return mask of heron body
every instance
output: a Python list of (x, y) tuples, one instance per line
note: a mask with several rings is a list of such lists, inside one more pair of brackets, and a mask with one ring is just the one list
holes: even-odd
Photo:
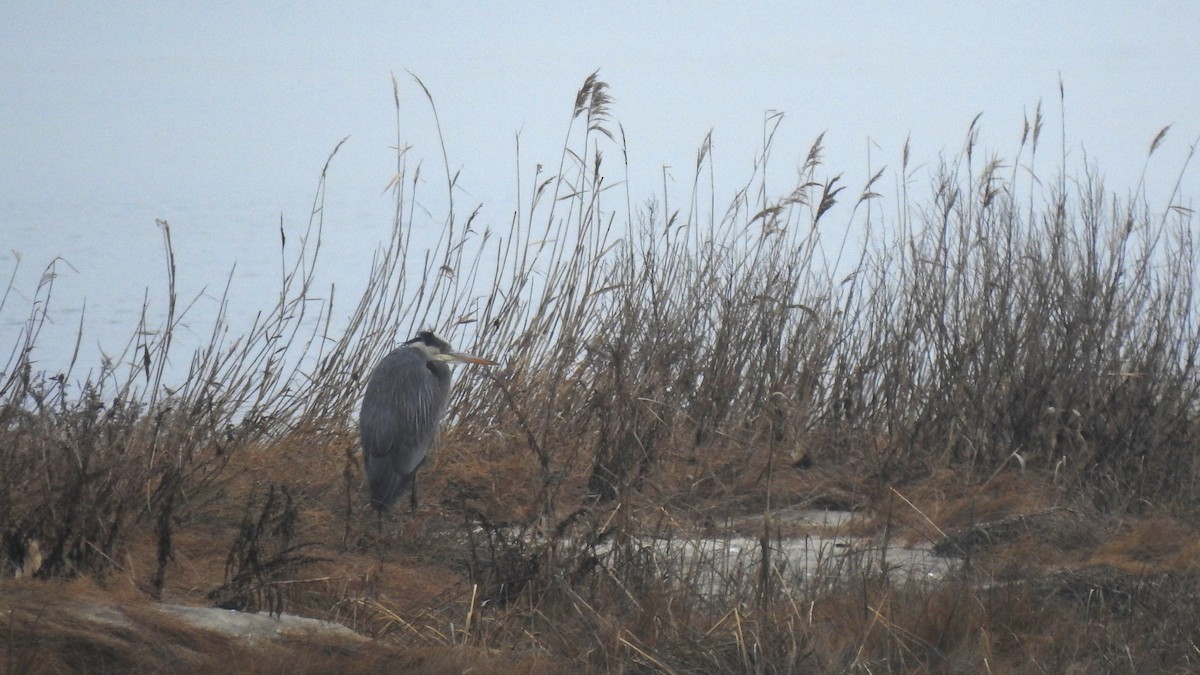
[(421, 331), (418, 335), (387, 355), (374, 370), (368, 381), (360, 416), (360, 435), (371, 505), (380, 512), (392, 506), (408, 490), (413, 511), (417, 509), (416, 473), (426, 459), (447, 404), (451, 387), (450, 361), (494, 365), (491, 361), (453, 351), (447, 342), (430, 331)]

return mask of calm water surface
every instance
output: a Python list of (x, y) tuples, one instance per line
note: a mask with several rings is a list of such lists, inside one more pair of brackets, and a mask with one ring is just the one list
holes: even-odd
[[(80, 380), (99, 365), (103, 355), (117, 356), (135, 333), (144, 305), (151, 331), (161, 327), (167, 315), (167, 262), (163, 230), (155, 220), (168, 220), (175, 256), (178, 312), (186, 309), (168, 368), (168, 381), (183, 377), (192, 352), (208, 340), (226, 284), (230, 284), (228, 322), (235, 335), (250, 328), (257, 314), (270, 311), (278, 297), (284, 262), (293, 263), (306, 226), (311, 202), (295, 204), (282, 217), (287, 249), (281, 250), (281, 206), (240, 202), (162, 207), (149, 204), (32, 206), (0, 205), (5, 247), (0, 256), (0, 271), (12, 285), (0, 313), (0, 367), (7, 365), (9, 353), (22, 338), (30, 313), (48, 306), (48, 320), (38, 336), (33, 354), (36, 368), (55, 374), (67, 369), (82, 323), (82, 340), (72, 380)], [(340, 329), (365, 285), (373, 252), (390, 235), (390, 217), (385, 199), (363, 206), (334, 198), (326, 207), (325, 232), (317, 268), (316, 296), (328, 298), (331, 284), (336, 287), (332, 326)], [(54, 281), (48, 292), (38, 286), (52, 268)]]

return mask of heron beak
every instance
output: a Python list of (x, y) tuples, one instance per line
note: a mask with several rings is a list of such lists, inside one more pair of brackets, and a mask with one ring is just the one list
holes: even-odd
[(501, 365), (498, 363), (487, 359), (458, 352), (452, 352), (439, 355), (441, 359), (451, 362), (460, 362), (478, 365), (490, 366)]

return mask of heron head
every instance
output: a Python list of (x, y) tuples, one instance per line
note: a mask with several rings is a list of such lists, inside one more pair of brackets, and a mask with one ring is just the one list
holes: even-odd
[(500, 365), (495, 362), (484, 358), (454, 351), (449, 343), (432, 331), (423, 330), (418, 332), (415, 337), (403, 344), (415, 347), (423, 351), (429, 359), (450, 362), (460, 362), (481, 365)]

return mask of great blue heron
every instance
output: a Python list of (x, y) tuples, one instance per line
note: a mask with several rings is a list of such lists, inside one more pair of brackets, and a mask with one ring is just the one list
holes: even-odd
[(425, 460), (446, 407), (451, 387), (450, 361), (485, 365), (497, 365), (489, 360), (453, 351), (449, 343), (430, 331), (423, 331), (387, 355), (374, 370), (368, 381), (360, 416), (360, 436), (372, 505), (381, 515), (409, 488), (412, 512), (417, 510), (416, 472)]

